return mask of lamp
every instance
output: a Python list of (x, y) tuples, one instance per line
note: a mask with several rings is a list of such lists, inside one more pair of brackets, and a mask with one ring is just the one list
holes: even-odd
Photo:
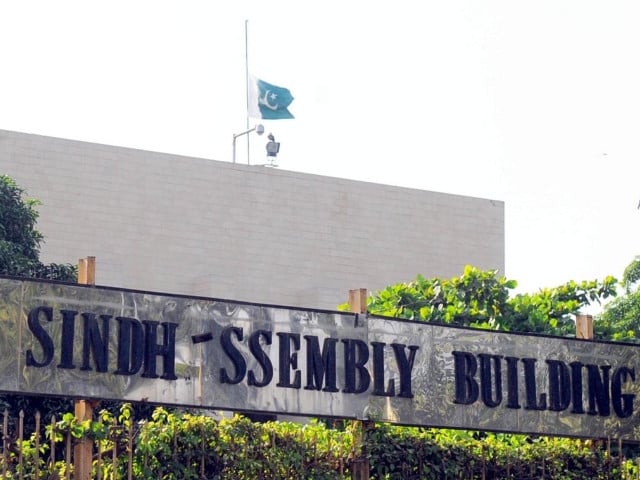
[(236, 139), (241, 136), (246, 135), (254, 131), (259, 135), (262, 135), (264, 132), (264, 128), (262, 124), (259, 124), (254, 127), (243, 132), (236, 134), (233, 135), (233, 163), (236, 163)]

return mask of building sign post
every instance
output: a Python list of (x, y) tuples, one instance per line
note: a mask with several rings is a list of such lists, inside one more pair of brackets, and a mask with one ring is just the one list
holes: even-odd
[(593, 317), (590, 315), (584, 315), (580, 314), (576, 316), (576, 338), (581, 339), (590, 340), (594, 340), (593, 321)]
[[(92, 471), (93, 442), (85, 436), (77, 440), (74, 449), (74, 478), (81, 480), (90, 480)], [(93, 286), (95, 285), (95, 257), (91, 256), (85, 258), (79, 259), (78, 266), (78, 283)], [(80, 422), (93, 420), (93, 411), (98, 402), (97, 400), (76, 399), (74, 403), (74, 411), (76, 419)]]
[[(369, 480), (369, 464), (366, 447), (368, 429), (371, 427), (370, 422), (366, 420), (355, 420), (355, 432), (354, 446), (356, 455), (352, 462), (352, 480)], [(350, 311), (358, 316), (366, 316), (367, 312), (367, 298), (368, 294), (366, 289), (355, 289), (349, 291), (349, 298), (348, 302)]]

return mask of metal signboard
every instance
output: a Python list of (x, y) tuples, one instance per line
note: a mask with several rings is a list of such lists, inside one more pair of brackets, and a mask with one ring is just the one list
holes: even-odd
[(384, 421), (398, 424), (588, 437), (613, 437), (640, 439), (636, 373), (640, 356), (640, 346), (459, 328), (340, 312), (320, 311), (185, 296), (7, 278), (0, 278), (0, 390), (7, 392), (147, 402), (214, 409)]

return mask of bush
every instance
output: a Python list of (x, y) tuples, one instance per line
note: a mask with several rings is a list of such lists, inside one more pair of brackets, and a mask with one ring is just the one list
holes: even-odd
[(369, 460), (371, 480), (398, 480), (458, 478), (471, 479), (595, 479), (638, 478), (639, 472), (632, 460), (610, 454), (611, 445), (583, 440), (396, 426), (366, 422), (336, 422), (343, 428), (331, 428), (317, 420), (306, 424), (286, 422), (255, 423), (240, 415), (219, 419), (205, 415), (156, 407), (148, 420), (136, 421), (131, 404), (124, 404), (117, 414), (102, 409), (96, 420), (80, 422), (69, 412), (56, 422), (45, 427), (46, 441), (33, 434), (20, 441), (14, 433), (9, 433), (10, 447), (2, 460), (11, 476), (21, 474), (26, 478), (62, 478), (74, 467), (66, 463), (71, 444), (80, 439), (90, 438), (94, 445), (94, 479), (100, 470), (101, 478), (126, 478), (130, 468), (135, 479), (172, 480), (206, 479), (273, 480), (315, 479), (322, 480), (351, 478), (351, 462), (363, 455)]

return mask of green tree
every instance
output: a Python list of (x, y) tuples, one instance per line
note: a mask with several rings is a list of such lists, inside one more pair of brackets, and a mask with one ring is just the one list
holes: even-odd
[(414, 281), (389, 286), (368, 298), (368, 311), (373, 314), (390, 317), (483, 328), (490, 328), (500, 323), (508, 301), (509, 291), (517, 286), (515, 281), (498, 277), (495, 271), (483, 271), (467, 265), (462, 276), (449, 279), (432, 278), (428, 279), (419, 274)]
[(636, 257), (625, 269), (623, 276), (622, 282), (623, 286), (626, 290), (629, 293), (632, 288), (640, 279), (640, 257)]
[[(35, 199), (24, 198), (24, 190), (18, 186), (14, 180), (5, 175), (0, 175), (0, 274), (15, 276), (75, 282), (77, 278), (77, 268), (69, 264), (44, 264), (39, 260), (40, 246), (44, 239), (43, 235), (35, 228), (39, 215), (36, 208), (41, 203)], [(12, 416), (16, 416), (20, 410), (25, 410), (27, 422), (32, 420), (36, 409), (47, 415), (68, 410), (72, 406), (72, 402), (55, 398), (15, 395), (0, 395), (0, 410), (7, 408)]]
[[(616, 295), (617, 280), (610, 275), (601, 281), (568, 282), (558, 287), (542, 289), (535, 293), (510, 296), (511, 291), (517, 287), (517, 282), (497, 275), (496, 271), (484, 271), (471, 266), (466, 266), (461, 276), (448, 279), (427, 279), (419, 275), (411, 282), (392, 285), (369, 297), (368, 302), (369, 314), (478, 328), (534, 333), (541, 333), (566, 336), (575, 334), (574, 315), (587, 306)], [(341, 305), (342, 310), (348, 305)]]
[(572, 280), (562, 285), (551, 288), (542, 288), (537, 293), (517, 295), (508, 301), (509, 308), (506, 322), (504, 326), (505, 330), (532, 333), (542, 333), (563, 336), (575, 336), (575, 326), (574, 315), (581, 313), (582, 309), (593, 304), (602, 304), (602, 300), (617, 296), (618, 281), (612, 276), (607, 276), (601, 282), (596, 280), (577, 282)]
[[(375, 315), (487, 329), (496, 329), (515, 332), (536, 333), (564, 336), (575, 336), (575, 326), (574, 315), (580, 313), (583, 308), (608, 298), (616, 296), (618, 283), (614, 277), (608, 276), (601, 281), (570, 281), (557, 287), (540, 289), (537, 293), (510, 295), (517, 286), (516, 282), (497, 275), (497, 271), (483, 271), (471, 266), (466, 266), (461, 276), (448, 279), (427, 279), (419, 274), (414, 281), (389, 286), (369, 297), (367, 303), (368, 312)], [(464, 442), (456, 440), (465, 437), (473, 439), (481, 438), (484, 453), (484, 445), (493, 444), (497, 450), (505, 450), (516, 444), (519, 458), (522, 454), (522, 443), (528, 446), (538, 442), (549, 442), (549, 438), (541, 437), (536, 440), (522, 435), (454, 431), (446, 429), (430, 430), (440, 437), (451, 437), (454, 441), (445, 451), (460, 449)], [(379, 463), (378, 455), (387, 458), (391, 457), (393, 448), (388, 441), (382, 443), (380, 451), (370, 448), (370, 454)], [(637, 297), (635, 318), (640, 319), (640, 292)], [(562, 440), (555, 446), (571, 447), (573, 440)], [(629, 279), (637, 282), (640, 276), (629, 269)], [(408, 450), (400, 445), (400, 457), (409, 458)], [(410, 427), (397, 427), (399, 432), (411, 432)], [(349, 305), (343, 304), (339, 308), (346, 311)], [(457, 458), (453, 465), (461, 464)], [(612, 335), (600, 338), (613, 339)], [(559, 465), (564, 468), (564, 461)]]
[(35, 199), (23, 198), (25, 191), (18, 186), (14, 180), (5, 175), (0, 175), (0, 274), (55, 280), (71, 281), (75, 282), (77, 278), (77, 268), (69, 264), (44, 264), (39, 260), (40, 246), (44, 239), (43, 235), (35, 228), (39, 215), (36, 207), (41, 203)]
[(640, 258), (636, 257), (625, 269), (622, 280), (623, 294), (609, 303), (605, 307), (594, 323), (594, 333), (596, 338), (627, 342), (640, 343)]

